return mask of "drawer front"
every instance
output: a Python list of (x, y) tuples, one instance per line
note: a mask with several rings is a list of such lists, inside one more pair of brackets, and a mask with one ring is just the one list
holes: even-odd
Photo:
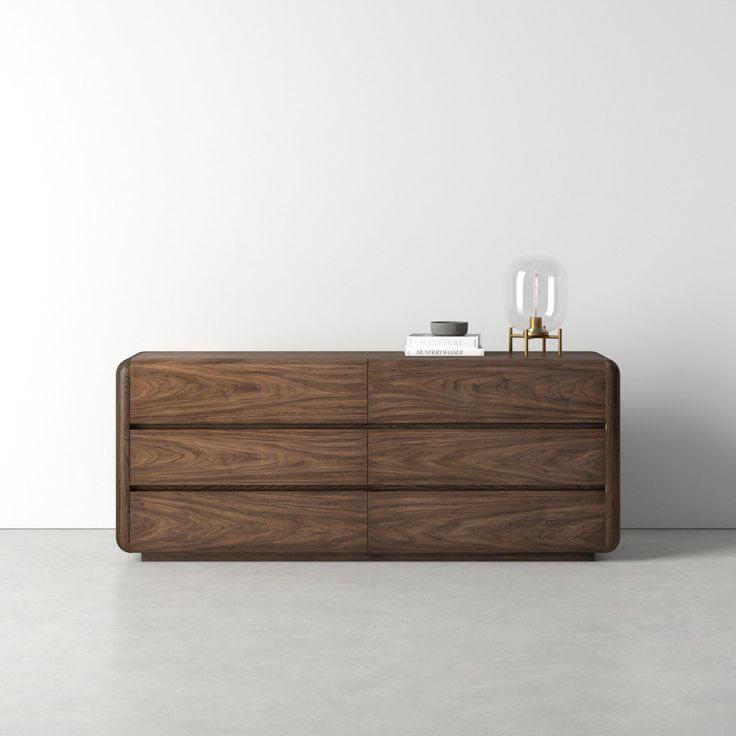
[(230, 485), (283, 486), (366, 485), (366, 430), (239, 430), (199, 430), (175, 429), (171, 430), (131, 430), (130, 435), (130, 486), (185, 486)]
[(269, 361), (252, 360), (180, 359), (133, 359), (130, 371), (130, 422), (136, 424), (310, 423), (361, 423), (366, 421), (366, 361), (299, 360)]
[(377, 555), (428, 554), (480, 554), (589, 553), (603, 550), (605, 545), (605, 508), (603, 491), (518, 491), (419, 492), (403, 491), (385, 491), (369, 492), (368, 552)]
[(435, 360), (369, 361), (368, 419), (372, 422), (397, 423), (520, 423), (535, 424), (547, 422), (564, 423), (601, 423), (605, 421), (606, 388), (605, 363), (537, 361), (508, 365), (486, 359)]
[(221, 492), (155, 491), (132, 493), (130, 503), (131, 525), (131, 551), (147, 553), (200, 553), (266, 556), (312, 556), (366, 555), (366, 491), (299, 491), (291, 492), (253, 491)]
[(372, 486), (539, 486), (552, 487), (603, 486), (605, 482), (605, 431), (596, 429), (383, 429), (369, 430), (368, 484)]

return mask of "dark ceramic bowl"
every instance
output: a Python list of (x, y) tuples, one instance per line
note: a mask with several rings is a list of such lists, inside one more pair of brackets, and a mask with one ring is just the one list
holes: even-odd
[(468, 322), (448, 321), (431, 321), (431, 331), (433, 336), (463, 336), (467, 334), (468, 328)]

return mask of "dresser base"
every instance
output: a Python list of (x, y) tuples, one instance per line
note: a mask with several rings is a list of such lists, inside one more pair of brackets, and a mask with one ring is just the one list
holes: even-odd
[(145, 562), (202, 561), (358, 561), (372, 560), (377, 561), (595, 561), (595, 554), (479, 554), (471, 555), (381, 555), (361, 556), (357, 555), (296, 557), (292, 556), (236, 555), (223, 555), (204, 553), (171, 554), (161, 553), (141, 553), (141, 560)]

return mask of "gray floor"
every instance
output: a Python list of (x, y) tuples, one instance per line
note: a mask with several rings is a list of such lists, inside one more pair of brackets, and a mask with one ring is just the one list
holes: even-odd
[(117, 550), (111, 531), (1, 531), (0, 536), (0, 676), (0, 732), (14, 736), (26, 734), (114, 735), (345, 734), (497, 734), (530, 735), (687, 734), (736, 734), (736, 532), (627, 532), (618, 551), (596, 563), (147, 563)]

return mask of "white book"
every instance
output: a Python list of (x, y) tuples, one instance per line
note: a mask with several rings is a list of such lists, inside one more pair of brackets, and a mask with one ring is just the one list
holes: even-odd
[(406, 356), (425, 357), (481, 357), (485, 354), (483, 348), (457, 347), (431, 348), (417, 348), (407, 345), (404, 352)]
[(416, 333), (408, 335), (405, 345), (420, 348), (468, 347), (476, 348), (480, 348), (480, 334), (470, 334), (463, 336), (436, 336), (429, 334)]

